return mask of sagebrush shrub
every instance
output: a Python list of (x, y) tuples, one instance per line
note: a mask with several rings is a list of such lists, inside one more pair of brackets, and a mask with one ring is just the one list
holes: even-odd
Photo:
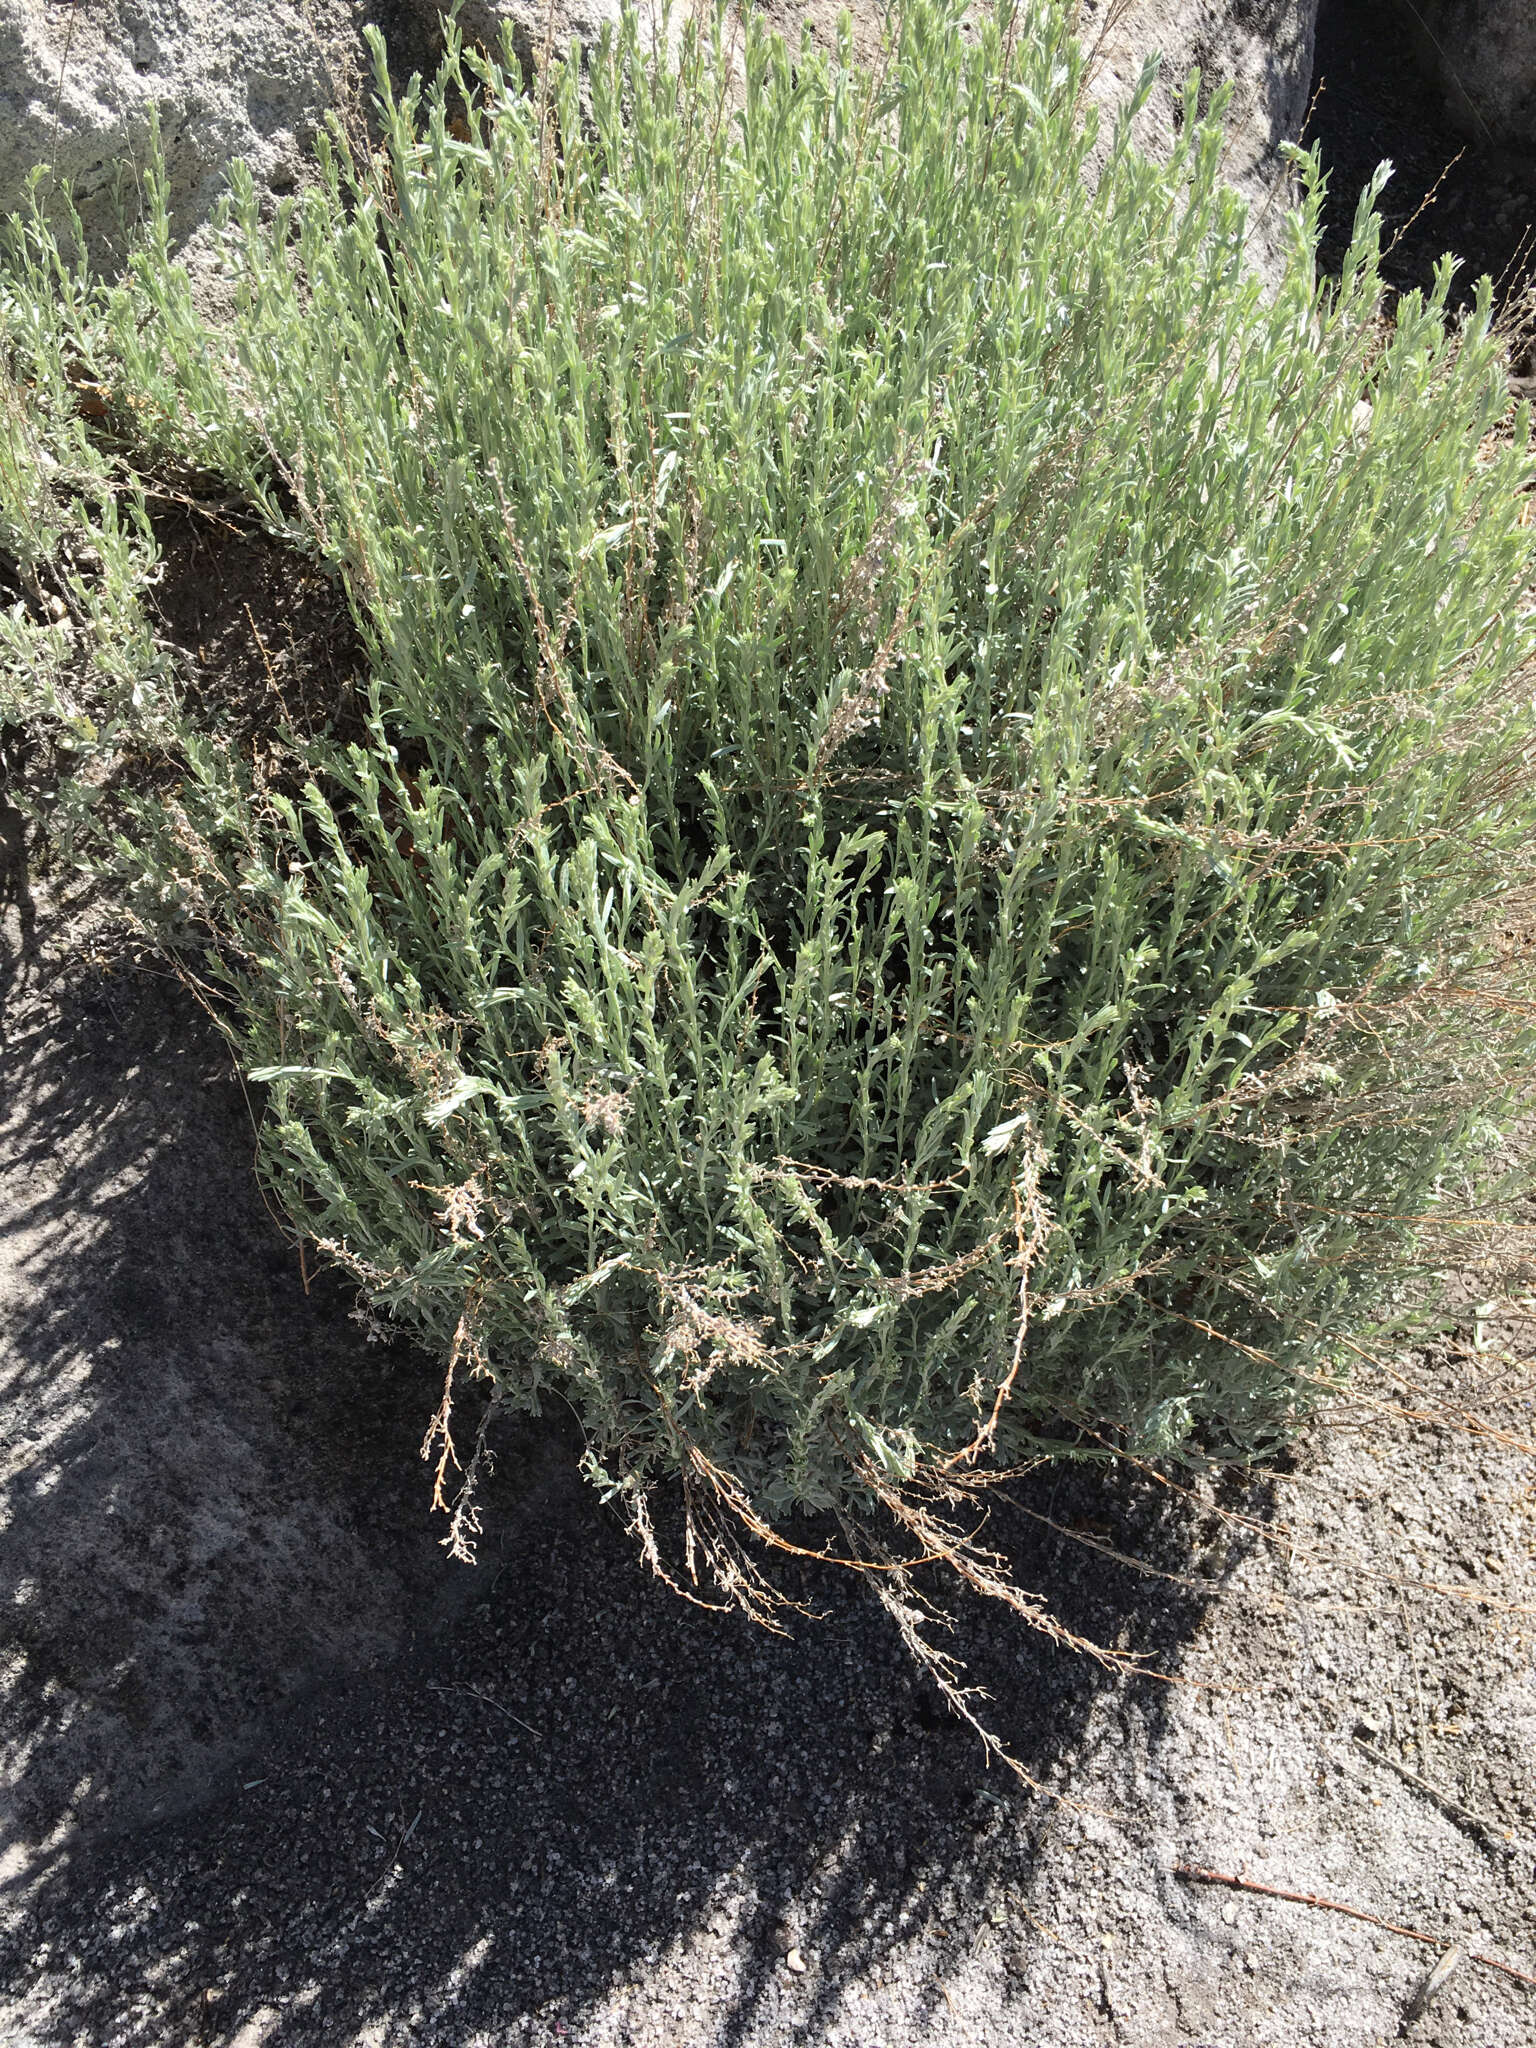
[[(1245, 210), (1219, 183), (1220, 121), (1187, 117), (1169, 163), (1148, 162), (1121, 123), (1091, 185), (1083, 58), (1061, 7), (1023, 3), (966, 28), (948, 0), (907, 0), (878, 71), (747, 28), (733, 71), (729, 20), (652, 50), (632, 14), (582, 73), (573, 59), (525, 94), (515, 66), (451, 46), (436, 82), (380, 101), (385, 145), (369, 162), (327, 147), (318, 185), (265, 224), (242, 171), (224, 239), (238, 310), (218, 329), (196, 316), (156, 215), (125, 286), (79, 298), (68, 345), (117, 393), (141, 460), (171, 452), (220, 474), (343, 577), (372, 669), (352, 727), (255, 760), (185, 720), (180, 794), (145, 804), (122, 852), (150, 898), (208, 940), (246, 1068), (269, 1085), (261, 1165), (291, 1220), (446, 1360), (442, 1453), (457, 1375), (483, 1372), (513, 1406), (572, 1405), (595, 1484), (624, 1500), (651, 1552), (650, 1490), (681, 1478), (690, 1518), (681, 1566), (750, 1605), (770, 1599), (739, 1536), (785, 1540), (792, 1509), (837, 1510), (849, 1557), (944, 1555), (981, 1589), (1017, 1599), (951, 1512), (1000, 1473), (1043, 1454), (1253, 1459), (1342, 1375), (1333, 1340), (1368, 1311), (1420, 1217), (1470, 1159), (1522, 1040), (1485, 1004), (1488, 906), (1523, 877), (1531, 805), (1526, 424), (1491, 444), (1506, 403), (1487, 297), (1454, 333), (1437, 290), (1380, 320), (1371, 197), (1341, 280), (1315, 284), (1316, 163), (1280, 282), (1268, 291), (1244, 264)], [(34, 226), (12, 262), (12, 354), (43, 346), (14, 311), (64, 271)]]

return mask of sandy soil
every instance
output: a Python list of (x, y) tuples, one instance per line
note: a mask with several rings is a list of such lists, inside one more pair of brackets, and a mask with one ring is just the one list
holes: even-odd
[[(1520, 2048), (1536, 2035), (1536, 1992), (1467, 1959), (1410, 2029), (1403, 2018), (1437, 1951), (1325, 1911), (1181, 1880), (1185, 1861), (1336, 1899), (1536, 1972), (1536, 1466), (1514, 1445), (1353, 1403), (1304, 1445), (1295, 1468), (1218, 1503), (1264, 1536), (1147, 1483), (1053, 1477), (1024, 1493), (1005, 1531), (1020, 1573), (1097, 1640), (1141, 1650), (1175, 1682), (1124, 1681), (981, 1612), (963, 1617), (959, 1642), (1021, 1764), (1064, 1800), (1027, 1793), (927, 1694), (873, 1603), (829, 1573), (802, 1582), (820, 1615), (789, 1643), (688, 1607), (653, 1582), (571, 1468), (571, 1441), (556, 1421), (504, 1433), (480, 1566), (452, 1567), (436, 1548), (416, 1446), (435, 1393), (429, 1362), (366, 1338), (343, 1292), (303, 1276), (253, 1189), (248, 1112), (206, 1021), (178, 988), (92, 921), (36, 901), (15, 864), (5, 932), (0, 1182), (0, 1595), (5, 1603), (0, 2037), (15, 2048), (518, 2043), (1133, 2044), (1273, 2048), (1414, 2041)], [(1473, 1355), (1411, 1362), (1445, 1394), (1468, 1391), (1508, 1434), (1531, 1436), (1530, 1329), (1517, 1321)]]

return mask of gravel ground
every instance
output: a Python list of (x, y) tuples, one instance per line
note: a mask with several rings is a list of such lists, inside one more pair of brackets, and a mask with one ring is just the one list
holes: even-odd
[[(5, 1600), (0, 2038), (16, 2047), (601, 2044), (1218, 2044), (1223, 2048), (1392, 2042), (1436, 1952), (1327, 1911), (1181, 1881), (1183, 1860), (1334, 1898), (1536, 1971), (1536, 1492), (1531, 1459), (1514, 1444), (1352, 1404), (1304, 1444), (1294, 1468), (1216, 1501), (1186, 1502), (1147, 1482), (1052, 1476), (1025, 1492), (999, 1533), (1071, 1627), (1147, 1658), (1173, 1682), (1122, 1679), (986, 1613), (964, 1615), (956, 1639), (1017, 1759), (1057, 1797), (1029, 1793), (945, 1715), (870, 1600), (828, 1570), (799, 1582), (819, 1614), (788, 1641), (686, 1605), (647, 1576), (612, 1520), (573, 1476), (570, 1436), (554, 1421), (503, 1431), (480, 1566), (453, 1567), (436, 1548), (416, 1446), (435, 1391), (430, 1366), (403, 1347), (369, 1344), (343, 1294), (301, 1274), (252, 1189), (249, 1114), (204, 1020), (175, 985), (29, 897), (19, 876), (5, 927), (0, 1182), (0, 1589)], [(1409, 2032), (1414, 2041), (1522, 2048), (1536, 2035), (1536, 1991), (1466, 1960)], [(1466, 1385), (1509, 1436), (1532, 1434), (1528, 1331), (1517, 1321), (1475, 1355), (1403, 1362), (1448, 1393)]]

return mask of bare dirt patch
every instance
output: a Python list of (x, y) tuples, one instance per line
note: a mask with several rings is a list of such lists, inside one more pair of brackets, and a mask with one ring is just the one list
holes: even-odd
[(267, 535), (246, 511), (220, 497), (216, 483), (194, 476), (162, 479), (150, 505), (163, 573), (152, 594), (157, 631), (179, 654), (194, 709), (232, 741), (249, 745), (281, 724), (300, 737), (356, 717), (355, 687), (367, 668), (344, 594), (336, 580)]

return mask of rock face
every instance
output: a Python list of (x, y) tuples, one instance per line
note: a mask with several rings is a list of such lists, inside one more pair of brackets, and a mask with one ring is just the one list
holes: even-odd
[(1413, 12), (1403, 0), (1379, 0), (1384, 30), (1396, 19), (1402, 31), (1410, 33), (1424, 61), (1441, 84), (1450, 114), (1474, 142), (1508, 148), (1536, 146), (1536, 4), (1531, 0), (1416, 0)]
[(143, 157), (152, 106), (158, 101), (173, 215), (182, 234), (207, 217), (225, 183), (229, 162), (240, 156), (249, 162), (258, 183), (278, 192), (295, 183), (319, 121), (346, 88), (346, 68), (357, 64), (356, 24), (349, 0), (268, 0), (256, 7), (229, 0), (98, 0), (0, 0), (0, 210), (14, 207), (35, 164), (50, 163), (71, 186), (94, 247), (104, 255), (115, 243), (120, 206), (135, 211), (133, 174)]
[[(259, 187), (278, 194), (298, 182), (320, 121), (333, 105), (357, 113), (367, 86), (361, 28), (371, 20), (383, 29), (398, 71), (431, 64), (443, 9), (428, 0), (121, 0), (0, 0), (0, 213), (16, 206), (33, 166), (48, 162), (72, 185), (95, 254), (107, 260), (119, 242), (120, 187), (133, 214), (133, 167), (142, 160), (152, 104), (159, 102), (175, 232), (185, 240), (208, 218), (235, 158), (249, 162)], [(1154, 151), (1173, 134), (1179, 80), (1195, 64), (1211, 82), (1231, 81), (1231, 182), (1266, 215), (1254, 238), (1261, 263), (1273, 253), (1285, 187), (1277, 144), (1295, 134), (1305, 110), (1317, 0), (1143, 0), (1127, 9), (1108, 0), (1083, 0), (1083, 40), (1097, 51), (1095, 95), (1110, 108), (1133, 87), (1148, 53), (1162, 52), (1164, 73), (1140, 124), (1140, 139)], [(547, 0), (465, 0), (460, 19), (468, 37), (495, 45), (506, 21), (525, 59), (543, 48), (549, 22)], [(555, 0), (553, 31), (556, 44), (592, 43), (618, 15), (620, 0)], [(768, 0), (761, 10), (771, 26), (794, 38), (805, 16), (822, 37), (836, 31), (837, 0)], [(885, 12), (882, 0), (853, 0), (856, 45), (872, 50)], [(1442, 0), (1442, 4), (1494, 10), (1501, 0)], [(1524, 0), (1507, 0), (1510, 19)]]
[[(552, 32), (555, 51), (563, 52), (573, 39), (584, 48), (597, 44), (605, 27), (619, 22), (622, 11), (621, 0), (556, 0), (552, 24), (548, 0), (462, 0), (458, 19), (465, 39), (483, 44), (499, 54), (504, 26), (511, 25), (515, 47), (526, 62), (543, 49)], [(429, 34), (445, 10), (433, 0), (414, 0), (414, 12)]]
[(1147, 57), (1156, 53), (1162, 60), (1157, 84), (1136, 126), (1137, 139), (1151, 155), (1165, 153), (1177, 130), (1183, 81), (1194, 68), (1201, 72), (1201, 107), (1218, 86), (1231, 87), (1225, 172), (1229, 183), (1248, 201), (1251, 212), (1250, 248), (1259, 267), (1272, 272), (1282, 246), (1285, 209), (1292, 192), (1290, 172), (1279, 146), (1298, 137), (1308, 109), (1318, 0), (1131, 0), (1084, 0), (1081, 38), (1093, 58), (1093, 94), (1108, 117), (1134, 90)]

